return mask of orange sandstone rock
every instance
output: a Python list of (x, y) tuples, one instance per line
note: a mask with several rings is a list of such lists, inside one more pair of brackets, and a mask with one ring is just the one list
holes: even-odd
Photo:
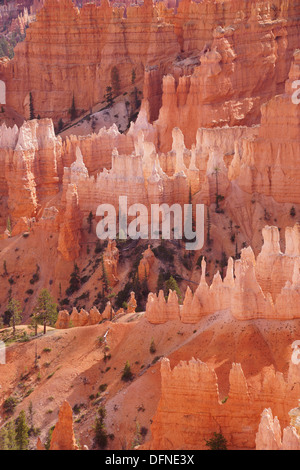
[(70, 316), (68, 312), (69, 311), (63, 310), (61, 311), (59, 311), (57, 321), (55, 325), (55, 328), (60, 329), (65, 329), (69, 328), (70, 324)]
[(82, 216), (79, 207), (77, 188), (75, 184), (69, 184), (66, 193), (66, 205), (62, 224), (60, 225), (60, 229), (58, 241), (58, 250), (66, 260), (73, 260), (77, 258), (80, 252), (80, 248)]
[(282, 374), (276, 372), (271, 368), (262, 372), (261, 377), (261, 390), (250, 389), (239, 364), (233, 364), (230, 374), (230, 389), (226, 403), (220, 402), (216, 373), (203, 362), (193, 359), (188, 362), (182, 361), (171, 370), (169, 360), (165, 358), (161, 363), (161, 396), (151, 429), (152, 439), (143, 447), (149, 449), (196, 449), (206, 449), (205, 439), (209, 439), (214, 432), (221, 432), (227, 440), (229, 449), (255, 449), (255, 438), (262, 412), (269, 402), (284, 426), (289, 425), (288, 414), (289, 407), (298, 402), (299, 384), (295, 385), (285, 382)]
[(150, 247), (150, 245), (148, 245), (148, 249), (143, 252), (143, 256), (139, 264), (138, 269), (138, 273), (139, 279), (141, 282), (145, 279), (149, 278), (150, 271), (154, 261), (155, 257), (155, 256)]
[(70, 316), (70, 322), (73, 327), (79, 327), (87, 325), (89, 320), (89, 314), (83, 309), (79, 310), (81, 311), (79, 313), (75, 307), (74, 307)]
[(135, 293), (133, 292), (131, 292), (129, 301), (128, 302), (127, 313), (135, 313), (136, 307), (137, 309), (137, 303), (135, 297)]
[(89, 325), (93, 325), (97, 324), (102, 320), (102, 316), (101, 314), (96, 307), (92, 307), (92, 308), (89, 313), (89, 317), (88, 322)]
[(265, 409), (262, 414), (261, 420), (256, 437), (256, 450), (300, 450), (299, 418), (299, 408), (295, 408), (289, 412), (291, 418), (291, 425), (283, 429), (283, 435), (279, 421), (277, 417), (273, 418), (271, 409)]
[(46, 450), (45, 447), (42, 443), (40, 438), (38, 438), (36, 448), (36, 450), (41, 451)]
[(118, 280), (118, 269), (119, 251), (114, 240), (109, 239), (108, 244), (103, 254), (103, 264), (105, 272), (109, 285), (113, 286), (117, 284)]
[[(102, 101), (108, 83), (111, 83), (111, 75), (114, 65), (118, 69), (121, 93), (131, 86), (132, 70), (135, 70), (137, 86), (142, 81), (145, 66), (160, 63), (163, 71), (179, 52), (179, 46), (172, 24), (164, 22), (163, 18), (158, 17), (155, 7), (151, 3), (140, 6), (129, 6), (124, 17), (124, 8), (112, 8), (107, 1), (103, 1), (99, 7), (92, 3), (86, 3), (79, 11), (71, 0), (46, 0), (43, 8), (37, 15), (37, 21), (32, 23), (27, 30), (25, 41), (19, 44), (15, 52), (15, 57), (1, 70), (7, 82), (7, 103), (28, 118), (29, 114), (29, 95), (31, 91), (35, 115), (53, 118), (57, 123), (60, 118), (69, 119), (69, 111), (74, 96), (76, 109), (79, 113)], [(54, 61), (59, 67), (53, 67)]]
[(58, 420), (53, 432), (50, 446), (50, 450), (78, 450), (78, 447), (76, 443), (73, 427), (73, 418), (72, 409), (68, 402), (64, 401), (60, 408)]

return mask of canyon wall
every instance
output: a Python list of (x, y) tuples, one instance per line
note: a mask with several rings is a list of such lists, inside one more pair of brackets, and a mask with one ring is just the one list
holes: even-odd
[(134, 6), (127, 8), (125, 18), (123, 8), (112, 8), (107, 1), (103, 1), (100, 6), (90, 3), (85, 4), (79, 11), (70, 0), (46, 0), (44, 7), (37, 15), (37, 21), (31, 24), (27, 31), (25, 40), (15, 48), (15, 58), (0, 69), (0, 77), (7, 83), (7, 104), (27, 118), (29, 117), (29, 103), (32, 98), (35, 116), (50, 117), (57, 123), (60, 118), (68, 119), (73, 97), (77, 113), (88, 110), (95, 104), (103, 101), (106, 88), (112, 81), (112, 69), (117, 66), (119, 94), (132, 85), (132, 71), (134, 70), (137, 84), (143, 80), (144, 69), (146, 65), (159, 64), (162, 70), (168, 71), (168, 66), (180, 51), (173, 25), (165, 23), (157, 15), (156, 10), (149, 1), (140, 7)]
[(256, 434), (259, 426), (261, 414), (266, 406), (271, 406), (283, 426), (289, 425), (289, 410), (298, 404), (299, 384), (290, 383), (285, 381), (282, 374), (274, 371), (272, 367), (264, 369), (261, 373), (260, 382), (261, 386), (260, 390), (249, 387), (240, 364), (232, 364), (229, 378), (230, 386), (228, 398), (224, 404), (220, 401), (216, 373), (205, 364), (199, 360), (192, 359), (188, 362), (182, 361), (171, 370), (169, 360), (164, 358), (161, 363), (161, 396), (151, 429), (152, 439), (142, 448), (164, 450), (181, 449), (186, 450), (207, 448), (205, 440), (210, 438), (214, 432), (222, 433), (225, 438), (230, 449), (254, 449)]
[(287, 78), (294, 51), (299, 45), (299, 29), (296, 18), (299, 13), (299, 5), (292, 2), (274, 2), (271, 7), (269, 2), (244, 2), (237, 1), (211, 2), (207, 1), (196, 4), (187, 0), (180, 2), (177, 15), (172, 19), (167, 15), (168, 20), (173, 21), (182, 52), (198, 50), (199, 64), (192, 73), (184, 74), (176, 78), (175, 74), (164, 77), (163, 84), (162, 106), (156, 124), (162, 151), (169, 150), (171, 132), (174, 126), (180, 127), (184, 133), (187, 145), (192, 146), (198, 127), (213, 127), (227, 125), (232, 126), (257, 124), (260, 120), (260, 106), (275, 95), (284, 92), (284, 83)]
[(150, 103), (150, 120), (156, 122), (162, 152), (170, 150), (172, 129), (177, 126), (185, 133), (187, 146), (192, 146), (198, 128), (259, 123), (260, 106), (276, 94), (283, 92), (293, 54), (299, 43), (299, 27), (296, 19), (299, 15), (299, 5), (289, 0), (279, 1), (248, 2), (244, 0), (213, 2), (208, 0), (198, 3), (186, 0), (180, 2), (177, 11), (167, 8), (164, 3), (153, 4), (151, 0), (146, 0), (142, 6), (113, 7), (106, 1), (101, 2), (101, 6), (91, 3), (85, 3), (80, 10), (69, 0), (46, 0), (44, 6), (37, 15), (37, 21), (31, 24), (27, 31), (25, 41), (16, 46), (14, 59), (0, 65), (0, 77), (7, 83), (7, 104), (28, 119), (30, 99), (36, 116), (51, 117), (57, 123), (60, 118), (68, 119), (73, 97), (77, 113), (89, 110), (94, 104), (102, 102), (107, 86), (113, 82), (112, 73), (117, 68), (118, 79), (117, 94), (132, 86), (132, 70), (137, 85), (144, 83), (144, 96)]

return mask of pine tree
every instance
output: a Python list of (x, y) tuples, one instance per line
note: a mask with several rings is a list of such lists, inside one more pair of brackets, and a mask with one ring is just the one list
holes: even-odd
[(158, 294), (160, 290), (164, 290), (165, 278), (163, 272), (160, 272), (158, 277), (157, 284), (157, 289), (156, 287), (157, 292)]
[(130, 365), (129, 361), (127, 360), (125, 364), (124, 368), (122, 372), (122, 375), (121, 379), (126, 382), (131, 380), (133, 376)]
[(215, 193), (216, 199), (216, 212), (218, 211), (219, 207), (219, 191), (218, 178), (218, 174), (220, 170), (220, 168), (216, 167), (214, 169), (216, 180), (216, 195)]
[(87, 221), (89, 225), (89, 233), (91, 233), (92, 227), (92, 222), (94, 217), (92, 212), (91, 210), (87, 219)]
[(149, 350), (151, 354), (154, 354), (156, 351), (156, 346), (154, 341), (154, 337), (153, 339), (152, 337)]
[(74, 293), (75, 291), (79, 290), (81, 284), (80, 275), (80, 271), (78, 266), (75, 262), (74, 265), (74, 269), (70, 276), (69, 287), (67, 290), (67, 294), (69, 295)]
[(30, 120), (36, 119), (35, 118), (33, 102), (33, 99), (31, 91), (29, 94), (29, 105), (30, 117), (29, 115)]
[(6, 426), (7, 436), (8, 446), (8, 450), (17, 450), (16, 437), (15, 427), (13, 422), (9, 422)]
[(58, 122), (58, 133), (62, 131), (64, 124), (62, 119), (60, 118)]
[(7, 427), (3, 427), (0, 431), (0, 451), (5, 451), (9, 450), (9, 443), (8, 432), (6, 428)]
[(103, 449), (107, 446), (108, 436), (104, 420), (106, 416), (106, 412), (105, 407), (101, 406), (98, 411), (98, 416), (95, 421), (95, 427), (94, 425), (95, 435), (95, 442), (97, 446), (101, 449)]
[(23, 409), (20, 413), (16, 423), (16, 437), (17, 449), (20, 450), (27, 450), (28, 448), (29, 443), (28, 434), (29, 428), (27, 424), (25, 412)]
[(136, 79), (136, 74), (135, 69), (132, 69), (132, 72), (131, 83), (134, 84)]
[(176, 280), (175, 280), (173, 276), (171, 276), (166, 282), (165, 284), (166, 290), (165, 294), (168, 295), (170, 289), (171, 290), (176, 292), (178, 297), (179, 303), (182, 301), (182, 295)]
[(106, 89), (106, 95), (105, 93), (104, 98), (108, 104), (108, 106), (110, 106), (111, 107), (114, 103), (112, 92), (112, 87), (110, 86), (109, 85)]
[(71, 121), (75, 120), (77, 116), (77, 113), (75, 104), (75, 100), (74, 93), (73, 94), (71, 108), (70, 107), (69, 112), (71, 120)]
[(206, 446), (209, 447), (210, 450), (227, 450), (227, 442), (225, 438), (221, 433), (217, 433), (215, 432), (210, 440), (206, 440)]
[(107, 272), (105, 268), (103, 257), (102, 257), (101, 261), (102, 267), (102, 274), (101, 279), (103, 282), (103, 295), (108, 292), (109, 288), (109, 282)]
[(116, 66), (114, 66), (111, 71), (111, 79), (112, 89), (116, 97), (117, 96), (120, 94), (120, 79), (118, 70)]
[(10, 325), (13, 329), (13, 335), (15, 336), (16, 329), (16, 325), (20, 324), (22, 320), (22, 312), (20, 302), (15, 299), (12, 298), (9, 302), (7, 308), (8, 313), (9, 311), (10, 317)]
[(207, 244), (210, 245), (212, 241), (211, 236), (210, 238), (211, 232), (210, 234), (211, 226), (210, 215), (209, 208), (207, 208)]
[(57, 318), (57, 306), (54, 301), (47, 289), (42, 289), (39, 295), (35, 309), (35, 315), (37, 322), (40, 322), (44, 327), (44, 334), (46, 334), (46, 329), (47, 325), (53, 326)]

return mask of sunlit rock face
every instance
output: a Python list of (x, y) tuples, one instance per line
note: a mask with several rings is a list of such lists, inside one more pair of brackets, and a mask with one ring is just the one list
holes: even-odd
[[(261, 388), (259, 392), (250, 388), (244, 375), (241, 365), (233, 363), (229, 377), (230, 388), (226, 402), (222, 403), (219, 397), (218, 381), (215, 371), (199, 360), (181, 361), (171, 370), (169, 359), (164, 358), (161, 363), (161, 396), (151, 429), (152, 439), (142, 448), (159, 449), (207, 449), (205, 439), (213, 434), (216, 430), (220, 430), (227, 441), (228, 447), (234, 449), (255, 449), (255, 440), (263, 410), (270, 405), (274, 410), (281, 424), (285, 426), (289, 425), (288, 412), (288, 407), (298, 403), (299, 383), (294, 389), (294, 383), (285, 382), (282, 374), (276, 373), (271, 367), (261, 373)], [(273, 426), (273, 447), (277, 446), (279, 438), (279, 423), (277, 419)], [(287, 401), (283, 402), (283, 396)]]

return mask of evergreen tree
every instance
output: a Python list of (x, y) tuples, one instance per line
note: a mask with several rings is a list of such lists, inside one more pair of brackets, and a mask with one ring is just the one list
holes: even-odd
[(160, 290), (164, 290), (165, 278), (163, 272), (160, 272), (158, 277), (157, 284), (157, 289), (156, 287), (157, 292), (158, 294)]
[(176, 280), (175, 280), (173, 276), (172, 276), (166, 281), (165, 286), (166, 290), (165, 295), (167, 296), (169, 292), (169, 290), (175, 291), (176, 292), (178, 297), (179, 303), (182, 301), (182, 295)]
[(29, 443), (28, 434), (29, 428), (27, 424), (25, 412), (23, 409), (20, 413), (16, 423), (16, 437), (17, 449), (20, 450), (27, 450), (28, 448)]
[(136, 79), (136, 74), (135, 69), (132, 69), (132, 72), (131, 83), (134, 84)]
[(210, 236), (211, 234), (210, 229), (211, 231), (211, 226), (210, 215), (209, 208), (207, 208), (207, 244), (210, 245), (212, 241), (211, 237)]
[(55, 426), (52, 426), (48, 431), (47, 439), (45, 443), (45, 448), (46, 450), (50, 450), (50, 448), (53, 432), (55, 428)]
[(44, 327), (44, 334), (46, 334), (46, 329), (47, 325), (54, 326), (57, 318), (57, 306), (54, 301), (47, 289), (42, 289), (39, 295), (35, 309), (35, 316), (37, 323), (41, 323)]
[(77, 112), (76, 109), (74, 93), (73, 94), (71, 108), (69, 110), (70, 117), (71, 121), (75, 120), (77, 116)]
[(7, 435), (8, 449), (9, 450), (15, 450), (17, 449), (16, 438), (15, 426), (13, 422), (9, 422), (6, 426)]
[(218, 211), (219, 207), (219, 189), (218, 178), (218, 174), (220, 170), (220, 168), (219, 167), (215, 167), (214, 169), (216, 180), (216, 195), (215, 193), (216, 199), (216, 212)]
[(103, 295), (104, 295), (108, 292), (109, 288), (109, 282), (107, 274), (104, 263), (103, 257), (101, 258), (102, 268), (102, 274), (101, 279), (103, 282)]
[(109, 85), (106, 89), (106, 95), (105, 93), (104, 98), (108, 104), (108, 106), (112, 106), (114, 103), (112, 92), (112, 87), (110, 86)]
[(30, 117), (29, 115), (30, 120), (36, 119), (35, 118), (33, 102), (33, 99), (31, 91), (29, 94), (29, 105)]
[(13, 329), (13, 335), (15, 336), (16, 329), (16, 325), (20, 324), (22, 320), (22, 311), (21, 307), (20, 302), (15, 299), (12, 298), (9, 302), (7, 308), (8, 313), (9, 311), (10, 317), (10, 325)]
[(154, 337), (153, 339), (152, 337), (149, 350), (151, 354), (154, 354), (156, 351), (156, 346), (154, 341)]
[(80, 271), (78, 266), (75, 262), (74, 265), (74, 269), (70, 276), (69, 287), (67, 290), (67, 294), (69, 295), (74, 293), (75, 291), (79, 290), (81, 284), (80, 275)]
[(3, 265), (4, 275), (7, 276), (8, 275), (7, 266), (6, 260), (4, 260)]
[(8, 432), (6, 428), (7, 427), (3, 427), (0, 431), (0, 451), (4, 450), (5, 451), (9, 450), (9, 443)]
[(125, 364), (124, 368), (122, 372), (122, 376), (121, 379), (126, 382), (130, 381), (132, 379), (133, 375), (131, 371), (131, 369), (129, 361), (127, 360)]
[(100, 449), (104, 449), (107, 446), (108, 436), (105, 423), (104, 421), (106, 416), (106, 412), (105, 407), (101, 406), (98, 411), (98, 415), (95, 421), (95, 427), (94, 425), (95, 435), (95, 443)]
[(58, 122), (58, 133), (62, 131), (64, 124), (62, 119), (60, 118)]
[(220, 261), (221, 272), (221, 276), (223, 280), (225, 276), (225, 268), (227, 267), (228, 263), (228, 258), (225, 252), (222, 252), (221, 263)]
[(206, 446), (209, 447), (210, 450), (227, 450), (227, 442), (225, 438), (221, 433), (217, 433), (215, 432), (210, 440), (206, 440)]
[(116, 97), (117, 96), (120, 94), (120, 79), (118, 70), (116, 66), (114, 66), (111, 71), (111, 78), (112, 90)]
[(92, 222), (94, 217), (92, 211), (90, 211), (88, 218), (87, 216), (87, 221), (89, 225), (89, 233), (91, 233), (92, 227)]

